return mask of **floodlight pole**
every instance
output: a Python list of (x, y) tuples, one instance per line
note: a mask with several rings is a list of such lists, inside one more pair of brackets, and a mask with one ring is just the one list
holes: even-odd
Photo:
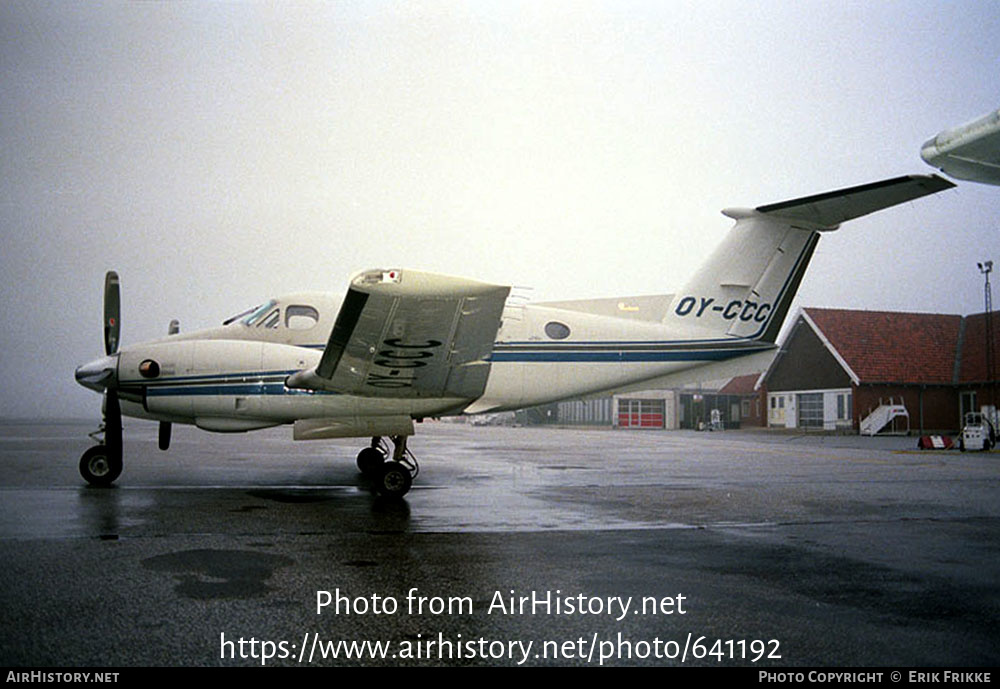
[(985, 279), (984, 291), (985, 313), (985, 341), (986, 385), (989, 392), (989, 405), (995, 407), (995, 387), (996, 379), (995, 372), (993, 332), (992, 321), (992, 302), (990, 276), (993, 266), (992, 260), (976, 264)]

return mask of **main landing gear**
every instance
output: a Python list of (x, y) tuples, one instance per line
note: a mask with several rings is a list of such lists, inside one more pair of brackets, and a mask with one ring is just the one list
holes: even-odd
[(410, 489), (413, 479), (419, 474), (419, 466), (414, 456), (407, 448), (407, 436), (392, 436), (391, 440), (393, 444), (392, 459), (388, 461), (389, 449), (388, 445), (382, 437), (377, 436), (372, 438), (371, 445), (361, 450), (357, 457), (357, 465), (362, 474), (375, 483), (376, 491), (384, 497), (397, 499), (403, 497)]

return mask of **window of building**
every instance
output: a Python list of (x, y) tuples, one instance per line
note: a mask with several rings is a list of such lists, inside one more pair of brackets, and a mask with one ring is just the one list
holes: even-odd
[(837, 402), (837, 419), (840, 420), (852, 419), (852, 393), (845, 393), (843, 394), (838, 394), (836, 398)]
[(797, 396), (798, 404), (798, 423), (800, 427), (811, 428), (823, 428), (823, 393), (802, 393)]
[(977, 410), (977, 397), (975, 391), (967, 391), (961, 393), (960, 398), (960, 418), (964, 419), (966, 413), (968, 412)]

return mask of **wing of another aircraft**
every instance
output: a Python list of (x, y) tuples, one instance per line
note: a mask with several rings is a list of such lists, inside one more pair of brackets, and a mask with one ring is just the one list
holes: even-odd
[(943, 131), (923, 144), (920, 153), (925, 162), (955, 178), (1000, 186), (1000, 109), (966, 124)]
[(510, 288), (458, 278), (410, 270), (376, 270), (363, 271), (353, 277), (320, 362), (315, 368), (293, 374), (286, 382), (287, 387), (331, 391), (355, 395), (403, 398), (436, 397), (474, 398), (482, 395), (491, 365), (488, 361)]

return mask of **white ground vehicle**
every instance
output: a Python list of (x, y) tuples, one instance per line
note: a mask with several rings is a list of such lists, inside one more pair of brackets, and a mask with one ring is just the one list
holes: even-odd
[(966, 413), (963, 427), (959, 442), (960, 451), (971, 450), (980, 450), (987, 451), (996, 444), (996, 431), (987, 416), (980, 412), (971, 411)]

